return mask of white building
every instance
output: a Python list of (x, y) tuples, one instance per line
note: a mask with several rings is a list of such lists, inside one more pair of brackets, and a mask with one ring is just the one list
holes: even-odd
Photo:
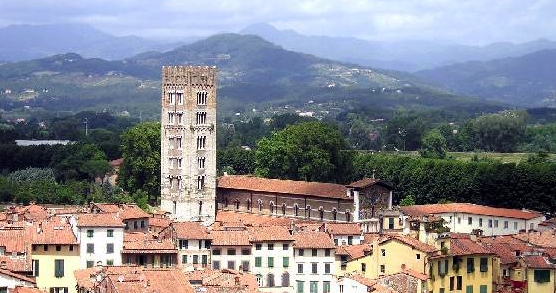
[(314, 293), (322, 293), (339, 292), (337, 280), (335, 277), (335, 249), (334, 242), (326, 232), (312, 232), (300, 232), (294, 233), (294, 259), (296, 267), (294, 268), (295, 272), (294, 276), (296, 292), (301, 293), (307, 292)]
[(70, 222), (73, 232), (76, 237), (80, 247), (80, 259), (82, 268), (91, 267), (98, 265), (122, 265), (122, 258), (121, 254), (123, 247), (124, 229), (124, 225), (121, 219), (115, 214), (78, 214), (70, 218)]
[(228, 269), (238, 270), (248, 272), (251, 267), (251, 245), (248, 231), (240, 231), (234, 230), (232, 231), (212, 231), (210, 235), (212, 239), (212, 252), (211, 257), (212, 265), (212, 269), (218, 270), (227, 268)]
[(356, 245), (361, 244), (364, 238), (362, 233), (360, 223), (325, 223), (325, 230), (333, 239), (335, 246), (344, 245)]
[(269, 227), (256, 227), (250, 230), (251, 240), (253, 246), (252, 253), (252, 266), (250, 270), (251, 274), (256, 275), (260, 292), (293, 292), (294, 288), (291, 280), (294, 264), (294, 259), (293, 238), (287, 227), (281, 226), (271, 226)]
[(201, 267), (205, 268), (210, 266), (211, 240), (208, 231), (206, 227), (197, 222), (173, 222), (166, 228), (159, 233), (159, 237), (172, 239), (178, 250), (178, 261), (182, 268), (196, 268)]
[(11, 292), (16, 287), (28, 287), (32, 288), (35, 287), (36, 283), (34, 279), (21, 275), (12, 272), (6, 269), (0, 269), (0, 292)]
[(174, 218), (180, 221), (201, 221), (206, 225), (212, 224), (215, 219), (216, 183), (216, 68), (212, 67), (174, 66), (164, 66), (162, 72), (161, 153), (161, 208), (171, 213)]
[(480, 230), (484, 236), (516, 234), (522, 231), (535, 230), (545, 219), (544, 215), (538, 212), (525, 210), (498, 208), (466, 203), (451, 203), (449, 204), (440, 204), (418, 205), (399, 207), (403, 214), (409, 218), (406, 221), (404, 230), (409, 230), (409, 222), (410, 218), (417, 218), (430, 215), (441, 217), (445, 221), (444, 225), (450, 229), (450, 232), (463, 233), (472, 233)]

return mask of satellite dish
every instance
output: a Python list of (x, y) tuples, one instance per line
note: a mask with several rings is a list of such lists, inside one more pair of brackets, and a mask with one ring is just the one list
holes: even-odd
[(124, 280), (124, 276), (123, 275), (119, 275), (118, 280), (118, 282), (123, 282)]

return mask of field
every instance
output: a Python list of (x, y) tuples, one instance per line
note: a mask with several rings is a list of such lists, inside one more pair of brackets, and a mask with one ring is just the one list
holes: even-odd
[[(479, 160), (483, 159), (494, 160), (499, 161), (503, 163), (517, 163), (521, 162), (526, 161), (529, 157), (538, 155), (535, 153), (504, 153), (482, 152), (448, 152), (446, 157), (453, 159), (463, 161), (472, 161), (475, 157)], [(407, 151), (405, 152), (401, 151), (399, 152), (389, 152), (389, 154), (405, 155), (407, 156), (418, 157), (420, 152), (414, 151)], [(556, 154), (547, 154), (550, 161), (556, 161)]]

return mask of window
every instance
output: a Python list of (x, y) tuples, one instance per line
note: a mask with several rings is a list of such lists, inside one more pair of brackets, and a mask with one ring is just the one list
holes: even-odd
[(462, 290), (462, 276), (457, 276), (456, 281), (456, 290)]
[(33, 276), (38, 277), (39, 275), (40, 270), (39, 269), (39, 260), (32, 260), (32, 264)]
[(174, 115), (176, 114), (169, 112), (168, 115), (168, 124), (174, 124)]
[(454, 278), (453, 276), (449, 278), (449, 289), (450, 291), (454, 291), (455, 285), (455, 276)]
[(50, 291), (48, 292), (53, 293), (68, 293), (69, 291), (68, 292), (68, 287), (50, 287)]
[(348, 236), (348, 245), (352, 245), (353, 243), (353, 236)]
[(268, 250), (274, 250), (274, 244), (269, 243), (268, 246)]
[(93, 267), (94, 265), (94, 261), (86, 261), (86, 267), (89, 268)]
[(206, 124), (207, 112), (201, 111), (203, 112), (197, 112), (196, 115), (196, 124)]
[(416, 259), (419, 260), (421, 259), (421, 255), (420, 254), (416, 254)]
[(87, 244), (86, 252), (89, 253), (94, 253), (94, 244), (88, 243), (90, 244)]
[[(180, 239), (179, 242), (179, 249), (187, 249), (188, 247), (188, 240), (186, 240)], [(218, 254), (220, 251), (221, 250), (218, 250)]]
[(366, 264), (365, 263), (361, 263), (361, 271), (364, 272), (366, 271)]
[(480, 259), (480, 272), (487, 272), (488, 270), (488, 258), (484, 257), (483, 257), (481, 258)]
[(64, 277), (64, 260), (62, 259), (55, 259), (55, 277), (58, 278)]
[(539, 283), (543, 283), (550, 282), (550, 270), (534, 270), (534, 281)]
[(262, 257), (255, 257), (255, 267), (261, 267), (262, 265)]
[(290, 283), (290, 282), (289, 278), (290, 280), (289, 274), (286, 270), (282, 275), (281, 280), (281, 286), (284, 287), (289, 287)]
[(303, 274), (303, 263), (298, 263), (297, 268), (297, 273), (299, 274)]
[(517, 230), (518, 228), (518, 222), (514, 222), (514, 230)]
[(107, 265), (109, 266), (113, 266), (114, 262), (112, 259), (108, 259), (106, 262)]
[(186, 264), (187, 262), (188, 256), (186, 255), (182, 255), (182, 264)]
[(205, 184), (205, 176), (203, 175), (201, 175), (197, 177), (197, 189), (199, 190), (204, 188)]
[(385, 265), (380, 265), (380, 273), (385, 273)]
[(107, 237), (113, 237), (114, 236), (113, 233), (114, 235), (114, 230), (110, 229), (108, 229), (107, 232)]
[(283, 243), (283, 250), (288, 250), (289, 248), (289, 244), (285, 243), (284, 245)]
[(55, 247), (56, 251), (61, 251), (61, 245), (56, 245), (56, 249)]
[(334, 217), (332, 217), (335, 222), (337, 219), (337, 210), (334, 208), (332, 211), (332, 216)]
[(480, 292), (481, 293), (487, 293), (488, 286), (486, 285), (481, 285), (479, 286)]
[(250, 268), (250, 264), (249, 261), (242, 261), (242, 271), (244, 272), (248, 272)]
[(318, 255), (318, 250), (316, 249), (312, 249), (311, 253), (312, 251), (312, 256), (315, 257)]
[(473, 287), (472, 285), (468, 285), (467, 287), (466, 285), (466, 293), (473, 293)]
[(256, 277), (257, 282), (260, 288), (261, 287), (263, 286), (262, 278), (262, 275), (261, 274), (257, 274)]
[(494, 220), (494, 228), (498, 228), (498, 220)]
[(206, 158), (204, 157), (198, 157), (198, 167), (199, 169), (203, 169), (205, 168), (205, 164)]
[(318, 281), (310, 281), (310, 293), (317, 293), (318, 291)]
[(73, 251), (74, 250), (74, 246), (73, 245), (69, 245), (69, 251)]
[(137, 221), (134, 221), (134, 229), (138, 229), (138, 225)]
[(325, 256), (327, 256), (327, 257), (331, 255), (331, 250), (329, 249), (325, 249)]
[(441, 276), (445, 276), (447, 273), (448, 265), (448, 261), (447, 259), (445, 260), (439, 260), (438, 263), (438, 274)]
[(390, 217), (389, 219), (388, 217), (388, 229), (392, 230), (393, 228), (394, 230), (394, 218)]
[(200, 91), (202, 92), (197, 92), (197, 104), (200, 105), (206, 105), (207, 103), (207, 99), (208, 93), (204, 91)]
[(472, 225), (473, 220), (472, 217), (468, 217), (468, 225)]
[(269, 269), (270, 268), (274, 267), (274, 257), (268, 257), (267, 259)]
[(298, 254), (300, 256), (304, 256), (304, 249), (299, 249)]
[(212, 264), (213, 269), (216, 270), (220, 270), (220, 261), (213, 261)]
[(461, 224), (461, 217), (458, 217), (457, 219), (457, 223), (460, 224)]
[(488, 219), (488, 227), (491, 228), (492, 228), (493, 224), (492, 219)]
[(381, 249), (381, 256), (386, 256), (386, 254), (385, 249)]
[(262, 244), (258, 243), (259, 244), (255, 244), (255, 249), (257, 250), (261, 250), (262, 248)]
[(250, 255), (250, 250), (248, 249), (242, 249), (241, 252), (242, 255)]
[(177, 137), (176, 140), (177, 148), (180, 149), (182, 148), (182, 139), (181, 137)]
[(192, 263), (194, 264), (198, 264), (199, 262), (199, 256), (197, 255), (193, 255), (193, 259)]
[(283, 257), (283, 267), (285, 268), (289, 267), (289, 257)]
[(267, 276), (267, 287), (274, 287), (275, 285), (275, 279), (273, 274), (269, 273)]
[(228, 262), (227, 268), (229, 269), (233, 269), (231, 270), (235, 269), (235, 261), (228, 261)]
[(168, 96), (168, 103), (171, 105), (175, 104), (175, 93), (169, 93)]
[(112, 243), (108, 243), (106, 247), (106, 250), (107, 254), (111, 254), (114, 253), (114, 244)]
[(325, 268), (324, 266), (325, 274), (330, 274), (331, 272), (331, 263), (325, 263)]
[(206, 147), (206, 136), (198, 136), (197, 139), (197, 150), (204, 150)]
[(467, 273), (471, 273), (474, 272), (474, 258), (467, 258)]
[(87, 236), (88, 238), (92, 238), (94, 235), (94, 230), (87, 230)]
[(227, 249), (227, 255), (236, 255), (236, 250), (234, 249)]
[(509, 223), (506, 219), (506, 221), (504, 221), (504, 229), (508, 229), (509, 225)]
[(297, 291), (295, 292), (299, 293), (303, 293), (304, 291), (304, 281), (296, 281), (296, 285)]
[(323, 281), (323, 293), (330, 293), (331, 291), (330, 292), (331, 288), (330, 290), (331, 285), (330, 281)]
[(445, 288), (439, 288), (439, 293), (445, 293)]
[(318, 263), (311, 263), (311, 273), (313, 274), (317, 274), (318, 272)]
[(483, 219), (481, 218), (479, 218), (479, 227), (482, 227), (483, 225)]

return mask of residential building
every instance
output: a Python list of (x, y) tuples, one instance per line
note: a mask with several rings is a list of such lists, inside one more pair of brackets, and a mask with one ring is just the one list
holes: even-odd
[(134, 265), (155, 268), (163, 268), (172, 267), (177, 264), (177, 254), (178, 252), (171, 239), (158, 239), (153, 236), (155, 235), (139, 232), (133, 232), (129, 233), (124, 233), (124, 242), (122, 252), (122, 262), (127, 265)]
[(521, 231), (537, 230), (539, 224), (543, 222), (546, 218), (541, 213), (532, 211), (491, 207), (466, 203), (450, 203), (446, 204), (417, 205), (400, 207), (400, 209), (404, 215), (417, 218), (431, 215), (441, 217), (444, 221), (444, 225), (448, 228), (450, 232), (463, 233), (473, 233), (487, 236), (515, 234)]
[(211, 262), (210, 258), (211, 254), (211, 238), (207, 228), (198, 222), (173, 222), (165, 229), (160, 232), (159, 238), (164, 239), (171, 239), (178, 250), (178, 259), (179, 263), (183, 268), (190, 267), (194, 268), (201, 267), (205, 268), (210, 266)]
[(302, 231), (293, 234), (294, 241), (294, 247), (295, 273), (294, 277), (295, 283), (295, 292), (300, 293), (308, 292), (311, 293), (327, 293), (340, 291), (335, 276), (335, 247), (333, 241), (327, 233), (315, 231)]
[(252, 256), (252, 246), (250, 240), (250, 235), (248, 231), (244, 230), (237, 230), (221, 230), (211, 231), (210, 234), (212, 241), (212, 251), (211, 258), (213, 270), (227, 269), (245, 271), (249, 271), (253, 265), (251, 262)]
[(324, 229), (333, 239), (335, 245), (354, 245), (361, 244), (364, 238), (362, 233), (360, 223), (326, 223)]
[(121, 253), (123, 248), (124, 234), (124, 225), (121, 219), (114, 213), (103, 213), (101, 214), (76, 214), (69, 219), (74, 234), (79, 244), (80, 258), (80, 268), (87, 268), (99, 265), (109, 266), (114, 265), (122, 265)]
[(34, 279), (26, 276), (14, 273), (9, 270), (0, 268), (0, 292), (12, 292), (17, 287), (22, 287), (31, 288), (35, 287), (36, 283)]
[[(252, 245), (251, 254), (251, 264), (244, 264), (242, 269), (249, 271), (256, 276), (259, 288), (263, 292), (293, 292), (293, 286), (290, 276), (294, 276), (294, 257), (293, 238), (288, 227), (280, 226), (267, 226), (263, 227), (254, 227), (249, 230)], [(250, 268), (245, 268), (244, 265), (250, 265)]]
[(144, 211), (135, 204), (117, 204), (95, 203), (91, 203), (89, 208), (91, 213), (95, 213), (108, 214), (108, 213), (117, 214), (117, 217), (124, 223), (125, 227), (125, 231), (135, 232), (139, 231), (143, 232), (147, 232), (149, 228), (149, 221), (150, 215)]
[(80, 255), (79, 246), (76, 238), (72, 231), (71, 226), (66, 222), (64, 218), (54, 218), (49, 221), (35, 223), (31, 228), (31, 249), (32, 271), (36, 281), (36, 286), (41, 289), (56, 293), (76, 293), (76, 282), (72, 272), (80, 267)]
[(217, 76), (215, 67), (173, 66), (163, 66), (162, 71), (161, 156), (161, 208), (171, 213), (172, 217), (180, 221), (201, 221), (206, 225), (213, 224), (215, 217), (216, 179), (216, 100)]
[(555, 260), (539, 254), (534, 255), (522, 255), (519, 259), (519, 264), (518, 268), (522, 270), (523, 279), (522, 281), (526, 282), (525, 288), (526, 288), (525, 292), (536, 293), (551, 293), (555, 292), (556, 288), (555, 274), (556, 270), (556, 265)]

